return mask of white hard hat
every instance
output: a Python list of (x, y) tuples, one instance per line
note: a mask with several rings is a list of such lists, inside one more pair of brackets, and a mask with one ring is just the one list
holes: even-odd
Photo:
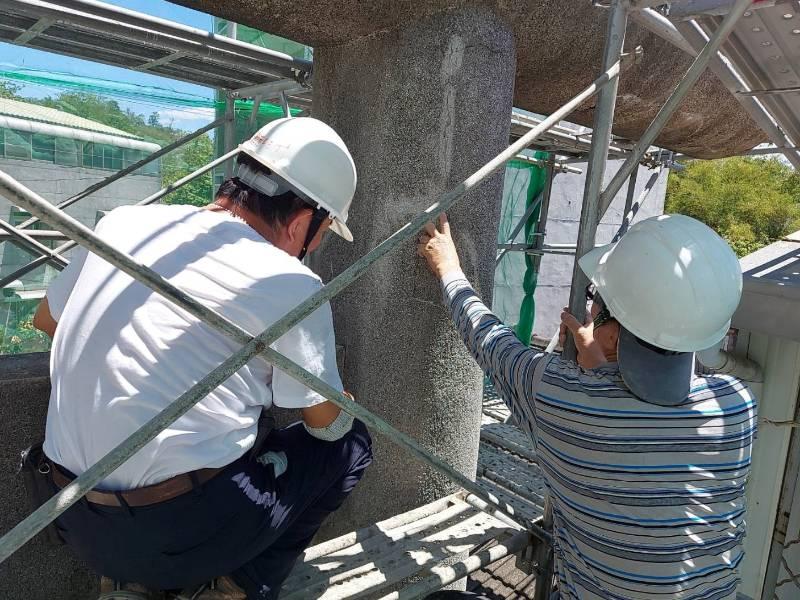
[(616, 243), (594, 249), (579, 260), (580, 267), (594, 284), (613, 317), (634, 336), (658, 348), (679, 352), (692, 352), (706, 349), (718, 343), (726, 334), (730, 326), (731, 318), (739, 303), (742, 290), (742, 274), (738, 259), (727, 243), (705, 224), (684, 215), (664, 215), (644, 220), (636, 224)]
[(277, 119), (267, 124), (248, 140), (240, 145), (240, 150), (268, 168), (303, 197), (327, 210), (333, 219), (331, 229), (349, 242), (353, 240), (352, 234), (345, 224), (356, 187), (357, 179), (355, 164), (343, 140), (331, 127), (317, 119), (306, 117)]

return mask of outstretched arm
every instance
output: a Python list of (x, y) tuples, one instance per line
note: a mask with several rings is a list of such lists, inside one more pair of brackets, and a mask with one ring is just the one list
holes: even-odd
[(531, 419), (534, 395), (534, 369), (544, 355), (521, 343), (513, 331), (499, 320), (482, 302), (461, 271), (459, 259), (450, 232), (450, 228), (446, 215), (441, 214), (437, 228), (433, 223), (429, 223), (419, 240), (418, 253), (425, 258), (431, 271), (442, 283), (445, 302), (458, 331), (470, 352), (486, 374), (491, 378), (500, 394), (520, 424), (527, 424), (532, 431), (535, 425)]

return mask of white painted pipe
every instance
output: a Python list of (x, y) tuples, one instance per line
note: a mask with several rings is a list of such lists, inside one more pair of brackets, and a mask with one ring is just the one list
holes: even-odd
[(696, 353), (697, 359), (702, 365), (716, 373), (732, 375), (745, 381), (752, 382), (763, 382), (763, 372), (761, 366), (755, 362), (747, 358), (722, 350), (721, 343), (713, 347)]

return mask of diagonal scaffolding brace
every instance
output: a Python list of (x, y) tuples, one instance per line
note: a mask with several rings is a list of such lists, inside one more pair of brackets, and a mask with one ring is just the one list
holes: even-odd
[(619, 60), (592, 84), (509, 147), (368, 253), (319, 291), (300, 304), (255, 337), (184, 293), (158, 274), (102, 241), (91, 230), (62, 212), (6, 174), (0, 172), (0, 191), (10, 199), (39, 217), (48, 221), (82, 245), (147, 286), (171, 300), (204, 322), (229, 335), (243, 344), (242, 348), (184, 393), (176, 400), (49, 500), (0, 539), (0, 563), (4, 560), (97, 485), (118, 467), (256, 355), (262, 354), (266, 360), (384, 435), (492, 506), (497, 507), (543, 541), (550, 543), (550, 534), (537, 525), (520, 518), (513, 510), (441, 459), (427, 452), (415, 441), (273, 349), (269, 345), (360, 277), (371, 265), (415, 236), (435, 215), (447, 210), (466, 194), (484, 182), (517, 154), (619, 75)]
[[(221, 164), (235, 157), (238, 153), (238, 149), (234, 149), (211, 162), (206, 164), (180, 179), (165, 187), (135, 204), (135, 206), (142, 206), (152, 204)], [(0, 279), (0, 289), (22, 276), (44, 264), (58, 257), (62, 260), (63, 264), (56, 264), (57, 268), (62, 268), (69, 262), (58, 256), (75, 247), (76, 241), (69, 241), (52, 250), (43, 246), (47, 253), (38, 247), (35, 251), (41, 253), (41, 257), (34, 260), (6, 276)], [(21, 233), (8, 231), (14, 235)]]
[(1, 219), (0, 220), (0, 228), (12, 236), (9, 242), (17, 245), (30, 252), (41, 254), (44, 258), (46, 262), (51, 262), (60, 269), (67, 265), (68, 261), (53, 250), (44, 245), (24, 231)]

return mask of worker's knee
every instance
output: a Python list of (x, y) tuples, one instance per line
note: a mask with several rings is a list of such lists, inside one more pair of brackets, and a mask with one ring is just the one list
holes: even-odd
[(349, 474), (356, 475), (360, 478), (366, 468), (371, 463), (373, 458), (371, 437), (365, 425), (359, 420), (355, 419), (349, 433), (344, 437), (346, 438), (350, 461)]

